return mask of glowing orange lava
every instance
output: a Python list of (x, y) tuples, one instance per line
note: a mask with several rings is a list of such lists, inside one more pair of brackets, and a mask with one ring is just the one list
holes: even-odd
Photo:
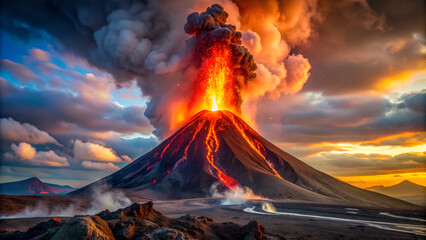
[[(163, 150), (160, 156), (160, 158), (163, 158), (163, 156), (166, 151), (171, 145), (174, 141), (179, 135), (180, 134), (175, 134), (175, 135), (166, 146)], [(188, 128), (189, 125), (187, 125), (183, 127), (180, 131), (184, 131), (187, 127)], [(178, 149), (173, 150), (175, 151)]]
[(187, 155), (187, 152), (192, 143), (197, 135), (199, 133), (205, 122), (205, 120), (200, 123), (198, 125), (192, 137), (192, 138), (189, 143), (186, 147), (184, 151), (184, 154)]
[(219, 140), (217, 137), (215, 128), (216, 126), (216, 118), (212, 119), (210, 119), (210, 123), (208, 133), (206, 139), (206, 143), (208, 152), (206, 157), (208, 161), (213, 168), (217, 172), (217, 176), (222, 183), (224, 183), (227, 188), (232, 189), (237, 185), (239, 185), (238, 181), (228, 176), (219, 169), (214, 163), (214, 158), (215, 154), (218, 150), (219, 146)]
[(197, 112), (204, 109), (213, 111), (222, 110), (228, 110), (235, 113), (239, 113), (237, 87), (233, 73), (233, 69), (231, 63), (231, 51), (225, 46), (218, 44), (217, 45), (210, 47), (208, 56), (203, 58), (198, 74), (195, 88), (196, 88), (190, 108), (195, 109)]

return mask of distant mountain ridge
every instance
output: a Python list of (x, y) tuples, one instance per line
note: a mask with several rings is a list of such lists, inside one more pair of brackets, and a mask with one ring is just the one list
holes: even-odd
[(0, 183), (0, 194), (13, 195), (34, 195), (55, 194), (65, 194), (75, 190), (76, 189), (72, 187), (67, 185), (60, 185), (49, 183), (42, 182), (41, 180), (36, 177), (31, 178), (20, 181), (4, 183)]
[(373, 186), (364, 189), (376, 192), (403, 200), (422, 206), (426, 206), (426, 187), (412, 182), (407, 180), (406, 180), (394, 185), (386, 187), (382, 185), (378, 186)]
[(366, 190), (375, 191), (385, 187), (386, 186), (380, 185), (376, 185), (378, 186), (373, 186), (365, 188)]

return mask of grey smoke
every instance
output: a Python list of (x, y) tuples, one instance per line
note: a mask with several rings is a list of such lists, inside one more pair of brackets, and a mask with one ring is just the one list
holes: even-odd
[(131, 201), (122, 191), (115, 189), (111, 189), (108, 185), (104, 184), (102, 185), (95, 185), (92, 189), (90, 207), (87, 211), (87, 214), (92, 215), (104, 210), (107, 209), (110, 211), (115, 211), (115, 210), (129, 206), (133, 203)]

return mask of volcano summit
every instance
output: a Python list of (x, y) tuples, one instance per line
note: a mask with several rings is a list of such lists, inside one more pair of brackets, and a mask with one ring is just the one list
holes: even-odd
[(169, 199), (203, 197), (209, 196), (212, 186), (216, 186), (219, 191), (232, 190), (238, 186), (250, 188), (257, 195), (264, 197), (276, 199), (289, 199), (300, 200), (318, 203), (325, 203), (390, 207), (405, 207), (408, 203), (379, 194), (361, 189), (343, 182), (313, 168), (275, 146), (261, 136), (236, 115), (226, 110), (218, 111), (203, 110), (194, 116), (174, 134), (151, 151), (120, 170), (74, 193), (87, 191), (91, 185), (96, 186), (97, 183), (106, 183), (114, 188), (126, 189), (138, 192), (154, 193), (163, 198)]

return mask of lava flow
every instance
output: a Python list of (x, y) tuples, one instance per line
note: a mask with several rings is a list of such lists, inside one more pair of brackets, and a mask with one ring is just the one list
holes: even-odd
[(215, 165), (214, 161), (215, 153), (218, 151), (220, 142), (217, 136), (215, 128), (216, 128), (216, 124), (217, 118), (212, 118), (214, 119), (210, 119), (208, 134), (206, 138), (206, 143), (208, 151), (207, 156), (206, 156), (208, 161), (215, 170), (217, 172), (217, 176), (220, 181), (227, 187), (232, 190), (236, 185), (240, 184), (234, 179), (228, 176), (224, 173), (216, 166)]

